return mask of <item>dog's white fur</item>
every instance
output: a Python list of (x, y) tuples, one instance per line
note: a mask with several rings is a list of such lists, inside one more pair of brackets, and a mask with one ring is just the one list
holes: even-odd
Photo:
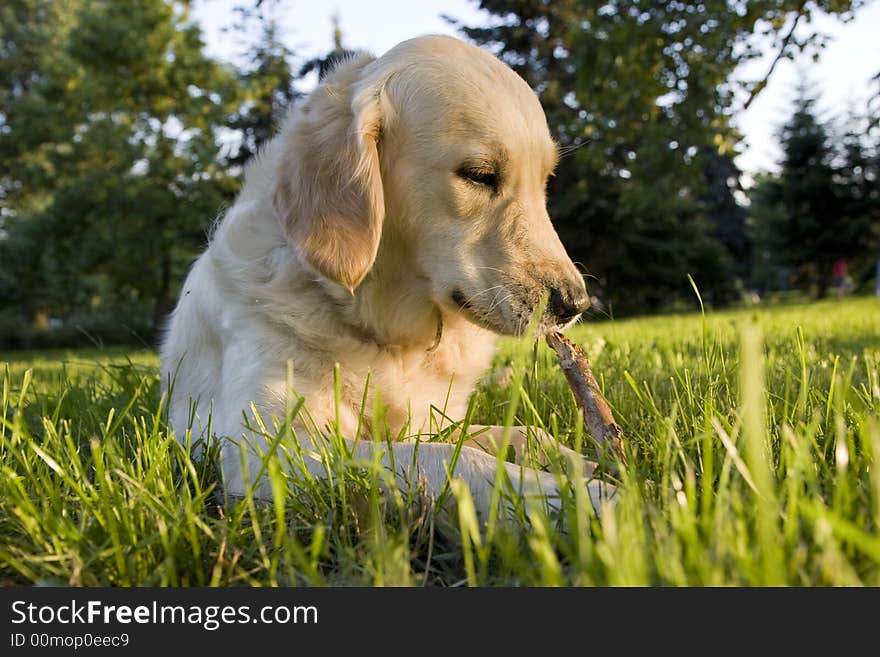
[[(242, 495), (252, 485), (259, 496), (271, 496), (267, 479), (254, 480), (266, 443), (246, 430), (254, 406), (263, 418), (283, 418), (290, 398), (289, 363), (294, 387), (320, 430), (336, 420), (333, 363), (341, 364), (340, 432), (355, 439), (368, 372), (370, 381), (364, 428), (369, 435), (373, 396), (378, 390), (392, 432), (409, 423), (413, 435), (427, 430), (432, 405), (461, 420), (470, 394), (492, 359), (497, 333), (521, 334), (538, 302), (554, 286), (585, 293), (582, 280), (557, 237), (545, 209), (544, 184), (556, 163), (556, 150), (539, 103), (529, 86), (503, 63), (478, 48), (448, 37), (421, 37), (398, 45), (379, 59), (363, 56), (342, 63), (284, 122), (282, 131), (247, 168), (244, 186), (187, 277), (161, 349), (163, 383), (170, 392), (170, 422), (181, 439), (189, 426), (198, 434), (212, 414), (212, 432), (229, 440), (223, 450), (224, 485), (229, 494)], [(399, 476), (419, 478), (432, 496), (443, 488), (454, 447), (450, 444), (401, 442), (393, 448)], [(498, 460), (477, 447), (464, 446), (453, 473), (468, 483), (478, 510), (486, 514)], [(540, 490), (553, 496), (557, 480), (548, 474), (505, 463), (512, 481), (527, 493)], [(240, 438), (259, 442), (259, 450), (247, 450), (247, 475), (241, 470)], [(385, 448), (362, 439), (353, 448), (360, 457)], [(567, 324), (545, 314), (542, 329)], [(309, 469), (320, 475), (325, 467), (316, 461)], [(522, 447), (524, 433), (514, 432), (514, 443)], [(299, 430), (299, 441), (309, 441), (308, 432)], [(594, 501), (601, 488), (590, 483)]]

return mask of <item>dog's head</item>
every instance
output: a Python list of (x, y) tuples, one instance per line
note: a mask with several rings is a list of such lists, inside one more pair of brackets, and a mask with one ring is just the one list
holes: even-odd
[(315, 271), (353, 292), (375, 265), (380, 242), (409, 263), (413, 278), (423, 282), (432, 303), (498, 333), (521, 334), (542, 302), (548, 300), (539, 328), (545, 330), (569, 325), (589, 306), (585, 285), (553, 229), (546, 209), (545, 186), (558, 157), (537, 97), (524, 81), (500, 61), (476, 47), (448, 37), (424, 37), (402, 43), (378, 59), (363, 57), (344, 63), (317, 87), (291, 125), (274, 201), (290, 240), (302, 257)]

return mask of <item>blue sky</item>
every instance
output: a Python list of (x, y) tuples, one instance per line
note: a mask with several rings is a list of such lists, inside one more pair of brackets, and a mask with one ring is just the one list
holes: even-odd
[[(777, 127), (787, 116), (793, 91), (803, 71), (821, 96), (820, 109), (826, 117), (845, 116), (850, 112), (863, 110), (870, 92), (869, 79), (880, 70), (880, 2), (873, 0), (847, 25), (823, 15), (815, 23), (834, 37), (816, 64), (808, 57), (780, 61), (768, 86), (749, 108), (737, 117), (737, 124), (745, 137), (743, 152), (736, 161), (747, 174), (772, 169), (779, 154), (779, 147), (774, 134)], [(279, 13), (288, 44), (302, 57), (326, 54), (332, 44), (331, 18), (335, 12), (340, 16), (346, 46), (380, 54), (402, 40), (428, 33), (456, 34), (456, 30), (440, 17), (445, 14), (461, 19), (467, 26), (485, 22), (485, 16), (470, 0), (375, 0), (371, 1), (337, 0), (322, 2), (299, 0), (282, 0), (282, 9)], [(233, 8), (239, 0), (196, 0), (195, 17), (202, 23), (209, 52), (222, 58), (232, 58), (238, 50), (234, 39), (221, 31), (235, 19)], [(762, 77), (773, 58), (769, 56), (739, 71), (737, 75), (753, 79)]]

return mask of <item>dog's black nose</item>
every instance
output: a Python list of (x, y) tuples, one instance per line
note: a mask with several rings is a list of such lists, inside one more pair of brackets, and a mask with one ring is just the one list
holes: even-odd
[(560, 289), (555, 287), (551, 289), (549, 301), (549, 312), (561, 323), (566, 323), (588, 309), (590, 305), (590, 300), (586, 290), (581, 287), (574, 288), (574, 287), (565, 286)]

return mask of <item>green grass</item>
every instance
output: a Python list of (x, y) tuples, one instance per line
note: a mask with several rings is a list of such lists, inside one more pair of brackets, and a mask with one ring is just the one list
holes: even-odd
[[(351, 462), (338, 452), (332, 482), (304, 481), (274, 505), (262, 506), (249, 500), (223, 505), (215, 494), (218, 478), (211, 458), (195, 463), (164, 429), (154, 354), (97, 351), (5, 355), (0, 409), (0, 583), (68, 583), (76, 585), (457, 585), (880, 585), (880, 473), (874, 463), (880, 442), (880, 303), (873, 299), (855, 299), (751, 311), (661, 317), (582, 325), (570, 333), (587, 346), (592, 363), (626, 435), (629, 462), (616, 506), (596, 519), (577, 484), (564, 496), (561, 517), (550, 518), (533, 509), (508, 525), (478, 526), (459, 487), (453, 487), (452, 513), (433, 513), (410, 490), (379, 492), (377, 468)], [(546, 346), (506, 339), (495, 366), (514, 365), (516, 384), (504, 388), (488, 379), (473, 401), (474, 422), (503, 423), (515, 401), (516, 423), (540, 424), (569, 446), (589, 442), (561, 373)]]

